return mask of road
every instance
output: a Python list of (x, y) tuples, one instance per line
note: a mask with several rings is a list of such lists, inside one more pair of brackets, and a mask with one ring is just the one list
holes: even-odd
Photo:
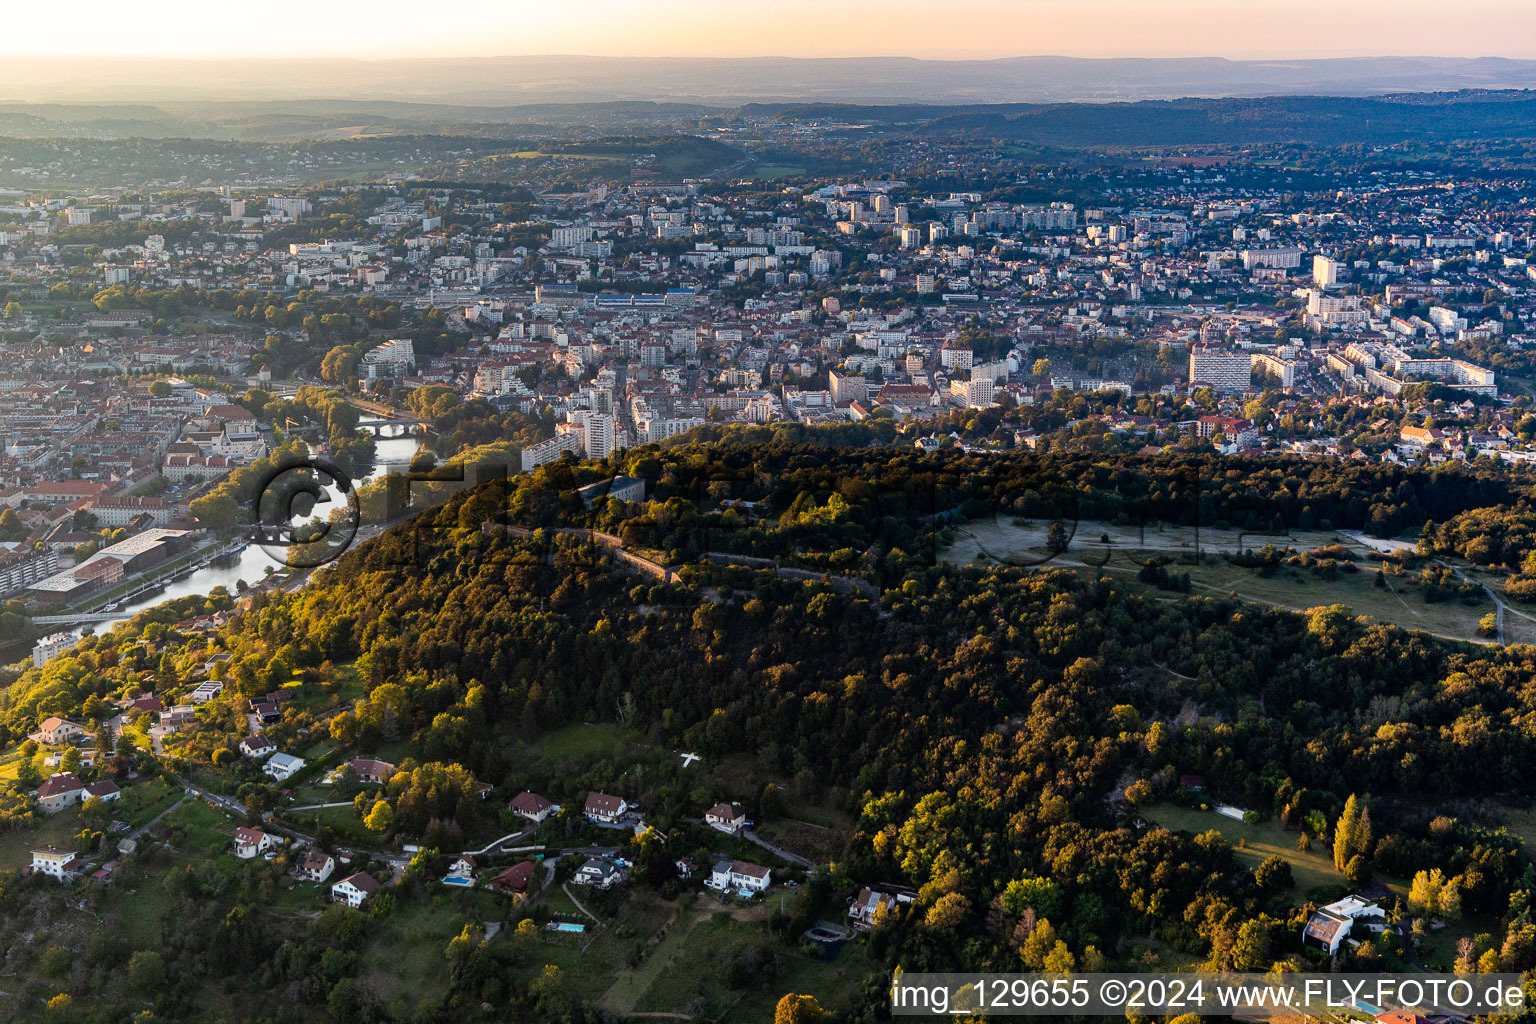
[(516, 833), (509, 834), (491, 842), (479, 850), (464, 851), (462, 855), (471, 856), (478, 856), (487, 854), (495, 848), (524, 839), (536, 832), (536, 826)]
[(136, 840), (145, 832), (156, 824), (169, 813), (180, 807), (187, 797), (184, 796), (144, 824), (132, 830), (120, 839), (119, 842), (126, 840)]
[[(212, 793), (173, 773), (167, 773), (190, 794), (206, 801), (216, 808), (244, 819), (249, 814), (243, 803), (233, 798)], [(313, 846), (318, 844), (313, 836), (276, 822), (268, 815), (264, 815), (263, 828), (300, 840)], [(382, 859), (398, 871), (404, 869), (412, 860), (409, 855), (380, 851), (368, 851), (370, 855)]]

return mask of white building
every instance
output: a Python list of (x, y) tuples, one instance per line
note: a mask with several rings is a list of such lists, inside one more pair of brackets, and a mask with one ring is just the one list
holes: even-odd
[(1191, 353), (1189, 359), (1189, 387), (1208, 386), (1219, 392), (1240, 392), (1245, 390), (1251, 382), (1252, 370), (1251, 360), (1248, 353), (1196, 348)]
[(277, 846), (277, 840), (272, 836), (257, 829), (242, 826), (235, 829), (234, 854), (241, 859), (252, 859)]
[(746, 826), (746, 815), (738, 808), (731, 804), (719, 804), (706, 811), (704, 818), (706, 824), (715, 829), (730, 834), (734, 834)]
[(271, 755), (263, 766), (263, 772), (278, 782), (285, 781), (304, 767), (305, 762), (302, 758), (279, 752)]
[(332, 885), (331, 890), (332, 901), (344, 904), (355, 909), (360, 907), (371, 896), (376, 894), (380, 888), (379, 883), (365, 872), (359, 872)]
[(557, 461), (566, 452), (579, 456), (582, 450), (581, 437), (574, 431), (566, 431), (521, 451), (521, 467), (523, 472), (530, 472), (540, 466)]
[(72, 647), (78, 642), (79, 638), (71, 634), (63, 633), (57, 633), (45, 637), (37, 641), (32, 651), (32, 662), (34, 667), (41, 667), (59, 653)]
[(724, 891), (733, 889), (760, 892), (767, 889), (771, 883), (771, 869), (742, 861), (720, 861), (715, 864), (707, 884), (712, 888)]
[(560, 813), (561, 807), (538, 794), (526, 791), (511, 799), (508, 807), (517, 814), (537, 823), (542, 823), (549, 816)]
[(64, 851), (51, 847), (33, 850), (31, 868), (33, 872), (46, 875), (62, 882), (73, 881), (78, 875), (80, 870), (85, 866), (85, 862), (72, 851)]
[(1294, 247), (1280, 247), (1264, 249), (1244, 249), (1241, 255), (1244, 268), (1252, 270), (1256, 267), (1268, 267), (1278, 269), (1293, 269), (1300, 266), (1302, 250)]
[(369, 380), (384, 378), (406, 376), (416, 364), (412, 339), (392, 339), (363, 354), (360, 363), (360, 369), (364, 377)]
[(216, 698), (223, 692), (224, 684), (218, 681), (211, 680), (199, 684), (190, 694), (188, 699), (195, 704), (204, 704)]
[(1320, 288), (1328, 288), (1336, 285), (1338, 280), (1338, 262), (1324, 255), (1316, 255), (1313, 261), (1313, 281)]

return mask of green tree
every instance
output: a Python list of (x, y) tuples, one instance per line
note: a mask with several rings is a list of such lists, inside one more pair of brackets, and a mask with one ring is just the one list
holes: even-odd
[(152, 997), (160, 992), (165, 980), (165, 970), (161, 953), (151, 950), (143, 950), (133, 953), (128, 964), (128, 977), (132, 988), (142, 996)]
[(13, 508), (6, 507), (0, 514), (0, 541), (10, 542), (19, 541), (25, 538), (29, 531)]
[(1345, 806), (1335, 826), (1335, 833), (1333, 847), (1333, 856), (1335, 867), (1342, 872), (1352, 857), (1362, 851), (1357, 844), (1361, 833), (1361, 824), (1362, 804), (1354, 793), (1347, 798)]
[(1278, 893), (1290, 888), (1293, 882), (1292, 868), (1288, 861), (1278, 855), (1272, 855), (1254, 869), (1254, 881), (1260, 888), (1272, 893)]
[(1343, 872), (1350, 885), (1356, 889), (1363, 889), (1369, 886), (1372, 875), (1370, 864), (1362, 854), (1355, 854), (1346, 864)]

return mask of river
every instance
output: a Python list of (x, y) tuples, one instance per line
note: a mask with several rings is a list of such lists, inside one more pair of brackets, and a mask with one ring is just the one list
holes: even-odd
[[(106, 632), (141, 611), (171, 599), (207, 594), (220, 585), (234, 593), (240, 581), (252, 586), (270, 573), (282, 567), (282, 563), (268, 555), (262, 547), (253, 544), (246, 547), (235, 561), (203, 568), (157, 592), (134, 601), (117, 610), (121, 617), (114, 620), (92, 624), (95, 631)], [(419, 447), (416, 438), (388, 438), (376, 440), (374, 469), (359, 484), (375, 481), (387, 473), (403, 471)]]

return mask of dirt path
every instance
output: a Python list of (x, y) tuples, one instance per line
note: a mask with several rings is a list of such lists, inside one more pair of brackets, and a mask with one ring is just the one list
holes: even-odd
[(569, 887), (569, 883), (562, 883), (562, 889), (579, 911), (597, 924), (601, 924), (600, 919), (585, 908), (585, 906), (574, 896)]

